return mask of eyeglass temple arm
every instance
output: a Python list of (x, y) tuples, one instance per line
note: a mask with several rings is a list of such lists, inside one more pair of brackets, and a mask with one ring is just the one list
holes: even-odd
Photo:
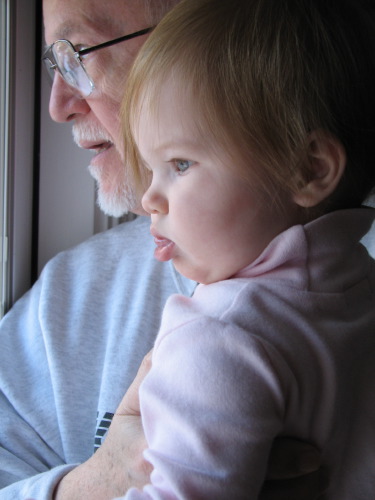
[(91, 52), (107, 47), (118, 43), (124, 41), (143, 35), (148, 33), (154, 29), (154, 27), (151, 27), (144, 29), (131, 34), (120, 37), (103, 43), (95, 46), (86, 48), (78, 51), (78, 55), (82, 56)]

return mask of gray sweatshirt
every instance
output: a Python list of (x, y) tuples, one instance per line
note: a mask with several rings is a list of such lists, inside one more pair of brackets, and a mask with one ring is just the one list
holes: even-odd
[(91, 457), (95, 447), (99, 446), (114, 412), (135, 375), (142, 358), (152, 346), (158, 329), (162, 310), (168, 296), (174, 293), (191, 294), (196, 285), (176, 273), (171, 263), (162, 264), (153, 258), (154, 243), (149, 233), (149, 219), (141, 217), (93, 237), (79, 246), (59, 254), (47, 264), (40, 278), (29, 292), (17, 302), (0, 324), (0, 489), (0, 500), (33, 498), (39, 500), (50, 499), (55, 485), (71, 468)]

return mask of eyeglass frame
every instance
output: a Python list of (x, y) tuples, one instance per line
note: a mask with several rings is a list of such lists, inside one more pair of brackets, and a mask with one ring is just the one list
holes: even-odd
[(141, 36), (150, 32), (155, 28), (153, 27), (149, 27), (105, 42), (78, 50), (74, 46), (69, 40), (61, 39), (54, 41), (45, 51), (42, 57), (42, 61), (48, 61), (50, 64), (49, 70), (58, 70), (65, 82), (73, 88), (79, 89), (70, 84), (65, 78), (57, 63), (52, 49), (55, 44), (59, 42), (67, 43), (73, 50), (74, 56), (80, 65), (87, 77), (90, 84), (91, 90), (85, 97), (89, 96), (95, 88), (94, 82), (88, 74), (81, 57), (90, 53), (119, 43), (125, 41)]

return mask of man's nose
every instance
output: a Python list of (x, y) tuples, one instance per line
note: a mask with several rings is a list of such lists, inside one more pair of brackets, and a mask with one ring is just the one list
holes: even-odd
[(75, 89), (66, 83), (60, 74), (56, 71), (54, 78), (50, 96), (49, 107), (50, 117), (57, 122), (67, 122), (76, 118), (80, 115), (85, 115), (90, 111), (90, 107), (85, 99), (81, 98), (79, 91)]

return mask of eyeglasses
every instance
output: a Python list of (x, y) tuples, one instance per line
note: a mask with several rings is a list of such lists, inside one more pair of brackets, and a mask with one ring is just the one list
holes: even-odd
[(150, 27), (97, 45), (82, 49), (77, 51), (71, 42), (67, 40), (58, 40), (51, 44), (46, 50), (42, 58), (51, 77), (53, 79), (55, 74), (55, 70), (58, 70), (63, 79), (71, 86), (79, 91), (82, 97), (86, 98), (91, 94), (95, 87), (94, 83), (88, 74), (82, 61), (82, 57), (97, 50), (114, 45), (121, 42), (149, 33), (153, 28)]

